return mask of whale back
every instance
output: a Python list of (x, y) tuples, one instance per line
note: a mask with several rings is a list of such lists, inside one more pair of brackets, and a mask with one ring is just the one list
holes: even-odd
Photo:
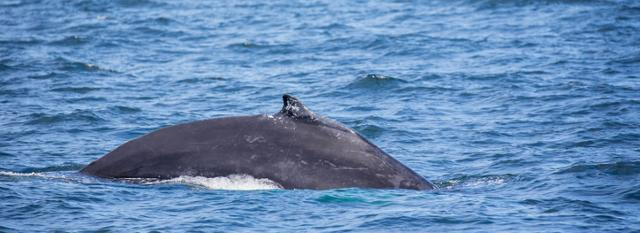
[(81, 172), (105, 178), (155, 178), (166, 179), (185, 175), (211, 177), (226, 176), (234, 174), (246, 174), (258, 178), (266, 178), (274, 181), (287, 188), (321, 189), (351, 187), (384, 188), (432, 189), (432, 184), (387, 154), (360, 135), (347, 127), (330, 119), (319, 116), (312, 112), (294, 97), (286, 95), (283, 98), (284, 105), (281, 111), (273, 115), (265, 115), (219, 118), (182, 124), (160, 129), (124, 144), (84, 168)]

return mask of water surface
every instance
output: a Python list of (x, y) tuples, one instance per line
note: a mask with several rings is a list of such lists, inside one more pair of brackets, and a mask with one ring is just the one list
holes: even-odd
[[(640, 6), (637, 1), (510, 0), (398, 1), (284, 1), (280, 2), (238, 1), (226, 2), (132, 0), (98, 1), (9, 0), (0, 2), (0, 201), (0, 231), (277, 231), (324, 231), (497, 232), (629, 232), (640, 230)], [(278, 112), (282, 93), (297, 95), (310, 109), (352, 127), (400, 161), (441, 187), (434, 191), (347, 189), (319, 191), (273, 189), (246, 191), (217, 189), (211, 182), (188, 179), (171, 182), (113, 182), (79, 175), (75, 171), (127, 141), (164, 126), (208, 118)]]

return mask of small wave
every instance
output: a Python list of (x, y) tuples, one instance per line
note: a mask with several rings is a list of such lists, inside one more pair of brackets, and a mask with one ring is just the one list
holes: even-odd
[[(315, 201), (325, 204), (336, 204), (340, 205), (359, 204), (366, 204), (383, 206), (392, 203), (388, 200), (384, 200), (387, 198), (364, 196), (356, 193), (341, 193), (339, 189), (337, 192), (322, 195), (316, 198)], [(352, 190), (348, 191), (352, 192)]]
[(66, 102), (71, 103), (79, 103), (96, 102), (106, 102), (107, 100), (106, 98), (102, 97), (82, 97), (80, 98), (68, 98), (66, 101)]
[(189, 84), (202, 83), (211, 83), (219, 81), (224, 81), (227, 79), (220, 77), (197, 77), (195, 78), (190, 78), (182, 79), (175, 82), (180, 83), (185, 83)]
[(403, 83), (407, 83), (407, 81), (400, 79), (382, 75), (376, 74), (369, 74), (365, 76), (357, 79), (348, 85), (348, 87), (363, 88), (389, 87), (396, 86)]
[(0, 176), (19, 177), (45, 177), (45, 175), (41, 173), (37, 172), (30, 172), (24, 173), (18, 172), (4, 171), (0, 171)]
[(505, 184), (509, 182), (514, 179), (514, 175), (489, 175), (485, 176), (463, 176), (461, 177), (439, 182), (435, 182), (437, 187), (441, 189), (447, 189), (470, 188), (481, 188), (491, 186), (497, 186)]
[(0, 40), (0, 45), (35, 45), (43, 42), (43, 41), (38, 39), (32, 38), (26, 38), (22, 39), (14, 39), (4, 40)]
[(85, 165), (83, 164), (69, 163), (65, 163), (63, 164), (44, 167), (39, 167), (27, 168), (20, 171), (22, 173), (34, 173), (53, 172), (65, 172), (76, 171), (84, 167)]
[(101, 67), (95, 64), (90, 63), (86, 62), (73, 61), (65, 58), (59, 57), (55, 59), (61, 70), (66, 71), (70, 71), (77, 72), (75, 71), (94, 72), (100, 72), (115, 73), (116, 71), (106, 68)]
[(369, 138), (376, 138), (383, 134), (385, 130), (382, 128), (378, 126), (371, 124), (361, 124), (354, 126), (354, 129), (362, 134), (363, 134)]
[(226, 46), (229, 49), (237, 52), (244, 53), (251, 53), (258, 52), (272, 55), (275, 54), (289, 54), (295, 52), (292, 44), (280, 43), (269, 43), (247, 42), (242, 42), (238, 43), (233, 43)]
[(16, 181), (19, 180), (29, 180), (33, 179), (40, 180), (40, 179), (50, 181), (61, 182), (65, 182), (82, 183), (91, 182), (94, 178), (92, 177), (80, 176), (74, 171), (24, 171), (20, 172), (8, 171), (0, 171), (0, 178), (3, 178)]
[(32, 167), (23, 169), (19, 171), (0, 171), (0, 176), (23, 177), (33, 177), (56, 178), (60, 178), (65, 176), (65, 173), (74, 172), (80, 169), (85, 166), (83, 164), (69, 163), (65, 163), (63, 164), (44, 167)]
[(115, 112), (124, 114), (141, 112), (142, 111), (140, 108), (136, 107), (125, 106), (117, 105), (118, 106), (113, 106), (109, 108), (111, 110)]
[(177, 21), (173, 19), (168, 17), (161, 16), (159, 17), (143, 18), (132, 21), (131, 24), (140, 25), (157, 25), (166, 26), (177, 22)]
[(576, 164), (555, 173), (558, 174), (577, 173), (592, 172), (604, 173), (606, 174), (619, 176), (628, 175), (633, 175), (640, 174), (640, 161), (635, 161), (633, 162), (622, 162), (610, 163), (588, 164)]
[(268, 47), (268, 46), (250, 42), (242, 42), (238, 43), (233, 43), (229, 45), (226, 46), (227, 48), (232, 49), (242, 49), (259, 48), (263, 48)]
[[(328, 31), (332, 31), (334, 32), (338, 30), (348, 30), (353, 29), (353, 27), (345, 24), (333, 22), (333, 23), (328, 24), (316, 27), (316, 29), (318, 29)], [(304, 27), (300, 27), (297, 29), (301, 29), (303, 30), (306, 28)], [(306, 26), (305, 24), (304, 26)]]
[(148, 0), (120, 0), (114, 2), (120, 6), (127, 8), (133, 8), (152, 7), (161, 7), (167, 5), (166, 3), (161, 3), (156, 1)]
[(65, 92), (70, 93), (85, 94), (94, 91), (100, 90), (102, 88), (88, 87), (60, 87), (62, 88), (57, 88), (51, 89), (51, 91), (58, 92)]
[(540, 1), (520, 0), (473, 0), (470, 2), (479, 4), (478, 10), (483, 10), (498, 9), (507, 7), (521, 7), (535, 5), (535, 6), (554, 5), (582, 5), (597, 4), (606, 3), (606, 1), (600, 0), (544, 0)]
[(65, 74), (53, 72), (48, 72), (44, 73), (34, 74), (27, 77), (31, 79), (44, 80), (58, 78), (65, 78), (66, 76)]
[(91, 40), (88, 38), (79, 36), (73, 35), (75, 36), (70, 36), (57, 40), (49, 42), (50, 45), (67, 46), (73, 46), (82, 45), (87, 43)]
[[(186, 32), (182, 30), (173, 30), (162, 28), (162, 26), (154, 26), (148, 25), (150, 26), (143, 26), (137, 27), (133, 30), (141, 34), (138, 35), (144, 36), (165, 37), (177, 38), (186, 36), (190, 35)], [(166, 50), (164, 50), (170, 53), (175, 51), (172, 50)], [(182, 52), (178, 52), (178, 54), (187, 54)], [(162, 49), (160, 49), (156, 51), (162, 51)]]
[(26, 4), (26, 2), (25, 1), (15, 0), (9, 0), (1, 2), (0, 1), (0, 6), (3, 7), (16, 7), (21, 6)]
[(281, 185), (271, 180), (264, 178), (255, 178), (249, 175), (243, 174), (235, 174), (224, 177), (216, 177), (212, 178), (197, 176), (182, 176), (167, 180), (146, 182), (149, 183), (175, 183), (201, 186), (209, 189), (232, 190), (259, 190), (282, 189)]
[(0, 71), (10, 70), (12, 67), (12, 66), (6, 64), (0, 63)]
[(623, 196), (626, 200), (627, 199), (633, 200), (640, 201), (640, 187), (634, 187), (627, 190), (628, 191), (623, 192)]
[(104, 119), (92, 112), (87, 110), (77, 110), (70, 113), (62, 113), (53, 115), (51, 114), (39, 113), (35, 113), (30, 115), (31, 120), (30, 120), (25, 124), (34, 125), (47, 125), (54, 124), (62, 122), (67, 122), (76, 121), (92, 123), (104, 121)]

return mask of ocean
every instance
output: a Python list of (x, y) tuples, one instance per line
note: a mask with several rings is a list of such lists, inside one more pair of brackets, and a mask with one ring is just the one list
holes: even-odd
[[(299, 1), (19, 0), (0, 0), (0, 232), (172, 232), (177, 231), (232, 232), (639, 232), (640, 224), (640, 2), (629, 0), (601, 0)], [(105, 180), (78, 174), (78, 170), (125, 142), (163, 127), (207, 118), (276, 113), (281, 107), (281, 95), (287, 93), (297, 96), (314, 112), (341, 122), (360, 133), (388, 153), (439, 187), (430, 191), (352, 188), (329, 190), (283, 190), (265, 180), (242, 176), (212, 178), (182, 177), (170, 180)]]

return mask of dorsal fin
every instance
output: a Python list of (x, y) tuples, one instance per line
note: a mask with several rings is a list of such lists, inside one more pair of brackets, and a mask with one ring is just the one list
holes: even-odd
[(287, 94), (284, 94), (282, 98), (283, 100), (283, 106), (281, 110), (277, 115), (281, 115), (293, 118), (299, 119), (303, 119), (314, 120), (316, 115), (308, 109), (302, 102), (295, 97)]

